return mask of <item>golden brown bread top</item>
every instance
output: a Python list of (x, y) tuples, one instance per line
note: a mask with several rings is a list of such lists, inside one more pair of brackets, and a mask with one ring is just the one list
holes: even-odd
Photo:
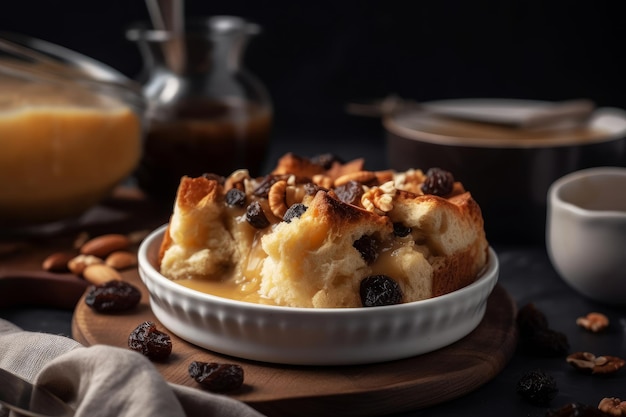
[(307, 210), (308, 215), (319, 218), (321, 222), (331, 223), (338, 229), (342, 229), (352, 224), (366, 222), (377, 223), (382, 225), (390, 222), (385, 216), (380, 216), (355, 205), (344, 203), (337, 199), (332, 197), (330, 193), (322, 190), (316, 193)]
[[(414, 170), (404, 172), (363, 170), (363, 159), (342, 163), (336, 160), (321, 162), (287, 153), (268, 177), (251, 178), (246, 170), (238, 170), (226, 179), (212, 176), (194, 178), (182, 177), (169, 227), (161, 247), (160, 257), (162, 273), (172, 279), (196, 278), (238, 281), (258, 286), (261, 294), (277, 304), (310, 307), (359, 307), (358, 284), (365, 275), (389, 272), (399, 283), (405, 294), (405, 302), (448, 293), (472, 283), (486, 264), (488, 249), (480, 208), (463, 186), (440, 172), (435, 174)], [(443, 193), (437, 188), (442, 181), (445, 185)], [(356, 244), (363, 238), (369, 247)], [(406, 232), (401, 235), (395, 228), (399, 226)], [(431, 175), (441, 175), (434, 183)]]

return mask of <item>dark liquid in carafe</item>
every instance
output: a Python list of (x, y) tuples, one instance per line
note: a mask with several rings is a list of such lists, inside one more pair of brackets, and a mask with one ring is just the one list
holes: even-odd
[(185, 175), (195, 177), (207, 172), (227, 176), (237, 169), (247, 168), (253, 176), (261, 175), (260, 170), (265, 158), (271, 126), (271, 115), (269, 110), (253, 104), (241, 102), (215, 102), (189, 101), (178, 105), (175, 111), (164, 117), (157, 117), (151, 121), (145, 142), (144, 154), (136, 175), (140, 187), (155, 199), (173, 203), (181, 177)]

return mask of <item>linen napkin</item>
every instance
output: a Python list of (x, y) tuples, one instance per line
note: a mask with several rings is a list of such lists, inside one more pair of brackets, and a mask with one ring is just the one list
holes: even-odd
[[(76, 410), (76, 417), (97, 417), (101, 416), (132, 417), (150, 416), (187, 417), (204, 416), (263, 417), (260, 413), (243, 403), (228, 397), (166, 382), (149, 360), (139, 353), (125, 349), (101, 345), (86, 347), (67, 337), (49, 334), (24, 331), (11, 323), (0, 319), (0, 367), (16, 374), (27, 380), (43, 386), (66, 402)], [(0, 417), (12, 416), (7, 409), (0, 407)]]

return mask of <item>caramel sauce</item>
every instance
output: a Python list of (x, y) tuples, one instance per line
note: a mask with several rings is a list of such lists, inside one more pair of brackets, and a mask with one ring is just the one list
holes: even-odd
[(258, 291), (259, 285), (259, 281), (247, 281), (244, 283), (239, 283), (234, 280), (218, 281), (193, 279), (187, 280), (178, 280), (174, 282), (186, 287), (204, 293), (224, 298), (241, 301), (254, 303), (258, 304), (275, 305), (272, 301), (260, 295)]
[(170, 200), (174, 198), (180, 179), (184, 175), (195, 177), (208, 172), (227, 176), (240, 167), (247, 167), (253, 176), (258, 175), (265, 156), (271, 125), (271, 111), (249, 103), (239, 102), (223, 102), (190, 101), (180, 104), (168, 114), (155, 116), (151, 121), (145, 144), (144, 155), (137, 173), (139, 185), (151, 195)]
[[(230, 276), (225, 276), (219, 280), (194, 278), (173, 281), (183, 286), (204, 293), (234, 300), (269, 305), (277, 305), (273, 301), (262, 296), (259, 292), (261, 280), (261, 270), (264, 260), (267, 256), (261, 246), (261, 237), (266, 231), (261, 230), (252, 232), (254, 236), (250, 252), (244, 262), (244, 267), (241, 276), (234, 274)], [(376, 259), (369, 267), (370, 275), (383, 274), (399, 280), (407, 280), (407, 275), (396, 258), (398, 254), (397, 250), (404, 247), (413, 245), (413, 237), (410, 235), (404, 238), (393, 238), (382, 243), (378, 250), (378, 255)]]
[(266, 255), (261, 246), (261, 238), (264, 233), (263, 231), (253, 231), (254, 234), (250, 251), (246, 257), (241, 275), (234, 273), (223, 277), (217, 280), (193, 278), (173, 281), (188, 288), (208, 294), (230, 299), (260, 304), (275, 305), (272, 301), (264, 297), (259, 293), (261, 278), (261, 269)]

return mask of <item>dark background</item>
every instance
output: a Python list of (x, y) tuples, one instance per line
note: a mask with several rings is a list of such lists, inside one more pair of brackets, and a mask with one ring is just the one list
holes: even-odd
[[(276, 132), (283, 137), (291, 132), (319, 134), (369, 135), (370, 139), (382, 134), (378, 124), (347, 115), (344, 110), (345, 103), (354, 99), (381, 97), (391, 92), (420, 101), (450, 98), (477, 97), (501, 97), (558, 100), (587, 97), (604, 106), (626, 107), (626, 69), (621, 56), (626, 53), (623, 16), (617, 7), (618, 2), (602, 1), (574, 2), (537, 0), (457, 1), (274, 1), (234, 0), (222, 1), (187, 0), (187, 16), (230, 14), (242, 16), (260, 24), (264, 31), (249, 44), (245, 57), (245, 65), (262, 80), (272, 95), (276, 113)], [(0, 30), (27, 34), (71, 48), (100, 60), (134, 78), (140, 71), (141, 59), (136, 46), (125, 39), (125, 30), (132, 22), (149, 19), (145, 3), (140, 0), (78, 1), (18, 0), (0, 14)]]

